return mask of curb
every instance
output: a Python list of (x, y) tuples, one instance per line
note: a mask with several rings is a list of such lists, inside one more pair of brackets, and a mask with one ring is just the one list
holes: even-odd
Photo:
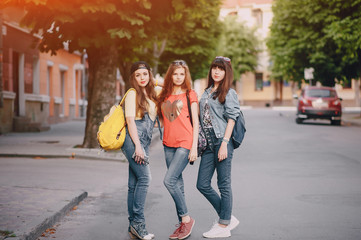
[(45, 219), (42, 223), (37, 226), (29, 233), (15, 238), (11, 238), (11, 240), (35, 240), (39, 237), (40, 237), (43, 232), (47, 229), (55, 225), (55, 223), (59, 221), (72, 209), (88, 196), (88, 192), (84, 192), (78, 196), (74, 198), (66, 205), (60, 210), (56, 213), (50, 217)]
[(127, 161), (125, 157), (125, 156), (121, 150), (113, 151), (105, 151), (99, 148), (69, 148), (65, 149), (67, 152), (71, 152), (69, 154), (71, 158), (79, 158), (91, 160), (103, 160), (116, 161), (125, 162)]
[[(121, 150), (115, 151), (105, 151), (100, 148), (79, 148), (69, 147), (64, 149), (58, 153), (52, 154), (37, 154), (31, 153), (33, 154), (21, 153), (0, 153), (0, 157), (36, 158), (68, 158), (72, 159), (77, 158), (77, 159), (98, 160), (113, 161), (124, 162), (128, 162), (125, 156)], [(159, 142), (163, 143), (160, 139), (160, 134), (158, 129), (153, 129), (153, 135), (151, 143), (151, 146)]]
[(35, 154), (26, 154), (8, 153), (0, 153), (0, 157), (11, 157), (28, 158), (34, 158), (38, 157), (47, 158), (66, 158), (73, 157), (70, 155), (57, 155)]
[(342, 120), (342, 125), (353, 126), (361, 127), (361, 123), (352, 121), (344, 120)]

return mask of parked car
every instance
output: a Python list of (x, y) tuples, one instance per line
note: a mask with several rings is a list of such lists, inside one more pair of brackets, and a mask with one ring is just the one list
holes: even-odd
[(342, 110), (341, 103), (342, 99), (337, 96), (337, 93), (334, 88), (328, 87), (307, 87), (303, 89), (299, 98), (297, 96), (294, 98), (298, 99), (297, 110), (297, 114), (296, 123), (299, 124), (308, 119), (329, 119), (332, 125), (341, 125), (341, 120)]

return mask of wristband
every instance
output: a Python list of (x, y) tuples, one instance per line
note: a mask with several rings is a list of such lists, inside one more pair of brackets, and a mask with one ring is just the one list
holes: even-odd
[(223, 138), (222, 141), (228, 144), (229, 143), (229, 139), (225, 138)]

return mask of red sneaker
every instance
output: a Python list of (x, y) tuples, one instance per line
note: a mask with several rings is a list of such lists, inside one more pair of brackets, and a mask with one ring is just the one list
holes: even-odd
[(181, 224), (178, 224), (176, 225), (177, 229), (173, 232), (174, 233), (170, 235), (169, 238), (170, 239), (178, 239), (178, 237), (181, 227), (182, 227)]
[(193, 226), (194, 226), (195, 222), (196, 221), (192, 218), (189, 219), (191, 220), (187, 223), (181, 223), (180, 230), (179, 229), (178, 239), (180, 240), (185, 239), (191, 234)]

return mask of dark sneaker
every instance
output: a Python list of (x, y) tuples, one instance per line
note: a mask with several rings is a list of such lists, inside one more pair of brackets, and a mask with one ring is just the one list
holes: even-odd
[(132, 239), (138, 239), (138, 237), (131, 232), (131, 229), (129, 225), (128, 230), (128, 232), (131, 240)]
[(178, 235), (181, 228), (181, 224), (178, 224), (176, 225), (177, 229), (173, 232), (174, 233), (170, 235), (169, 238), (170, 239), (178, 239)]
[(191, 220), (187, 223), (181, 223), (180, 229), (179, 231), (178, 238), (179, 240), (186, 239), (189, 235), (190, 237), (190, 235), (192, 231), (192, 229), (195, 223), (195, 220), (192, 218), (189, 219)]
[(133, 222), (130, 227), (131, 233), (135, 235), (138, 238), (144, 240), (150, 240), (154, 238), (154, 234), (149, 234), (145, 227), (145, 223), (141, 223)]

